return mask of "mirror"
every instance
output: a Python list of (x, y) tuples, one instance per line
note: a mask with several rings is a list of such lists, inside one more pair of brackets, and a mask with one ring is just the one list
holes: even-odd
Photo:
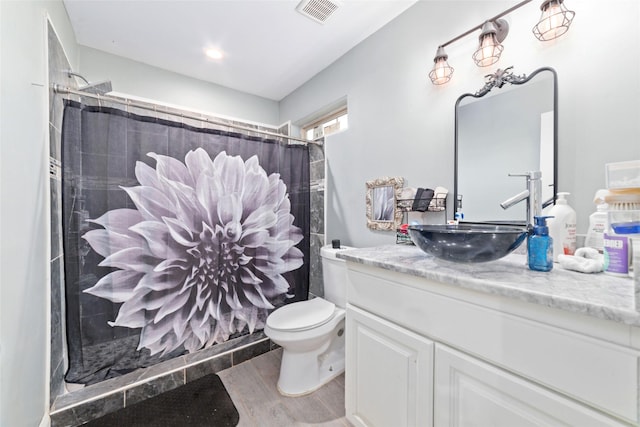
[(474, 94), (467, 93), (459, 97), (455, 106), (455, 133), (454, 200), (462, 195), (462, 210), (465, 222), (484, 222), (522, 224), (526, 222), (526, 201), (505, 210), (500, 207), (500, 203), (526, 189), (526, 180), (522, 177), (510, 177), (509, 174), (519, 174), (538, 170), (542, 171), (543, 202), (552, 203), (557, 187), (557, 74), (551, 67), (539, 68), (529, 75), (514, 75), (510, 67), (487, 76), (486, 85)]
[(384, 177), (366, 182), (366, 209), (367, 225), (370, 229), (377, 230), (394, 230), (399, 227), (402, 220), (402, 211), (397, 208), (397, 203), (404, 181), (403, 177)]

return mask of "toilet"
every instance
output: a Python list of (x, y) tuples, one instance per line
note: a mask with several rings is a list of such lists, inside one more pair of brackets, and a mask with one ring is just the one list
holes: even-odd
[(329, 245), (321, 248), (324, 288), (324, 297), (292, 303), (276, 309), (268, 316), (264, 332), (272, 341), (283, 348), (280, 373), (277, 385), (279, 392), (286, 396), (301, 396), (312, 392), (344, 372), (345, 362), (345, 342), (346, 268), (345, 261), (335, 257), (337, 252), (351, 248), (343, 246), (337, 250)]

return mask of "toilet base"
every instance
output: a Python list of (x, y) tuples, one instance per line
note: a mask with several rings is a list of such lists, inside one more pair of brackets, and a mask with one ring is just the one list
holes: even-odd
[(295, 394), (291, 394), (286, 392), (281, 389), (279, 383), (277, 385), (277, 389), (279, 393), (283, 396), (288, 397), (299, 397), (307, 395), (312, 393), (316, 391), (333, 380), (344, 372), (344, 365), (341, 370), (333, 373), (322, 380), (318, 385), (311, 389), (300, 393)]
[(292, 397), (305, 395), (317, 390), (344, 372), (345, 368), (345, 350), (344, 319), (342, 319), (339, 326), (334, 329), (332, 339), (328, 340), (321, 348), (311, 352), (292, 352), (283, 347), (283, 351), (280, 374), (277, 385), (278, 391), (284, 396)]

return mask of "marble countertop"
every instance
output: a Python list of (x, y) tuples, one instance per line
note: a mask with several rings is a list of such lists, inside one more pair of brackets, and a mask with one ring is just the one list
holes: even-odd
[(437, 259), (414, 246), (396, 244), (369, 248), (353, 249), (338, 252), (337, 257), (348, 261), (424, 278), (459, 287), (521, 300), (542, 305), (632, 325), (640, 325), (640, 305), (636, 301), (640, 296), (640, 273), (635, 278), (614, 276), (604, 273), (586, 274), (565, 270), (555, 264), (552, 272), (540, 272), (529, 270), (526, 265), (526, 255), (512, 254), (493, 262), (469, 264), (453, 263)]

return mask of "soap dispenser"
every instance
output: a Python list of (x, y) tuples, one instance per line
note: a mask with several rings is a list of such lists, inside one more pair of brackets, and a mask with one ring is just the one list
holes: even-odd
[(552, 216), (534, 216), (535, 222), (533, 229), (528, 237), (527, 247), (528, 251), (528, 265), (531, 270), (547, 272), (552, 270), (553, 266), (553, 240), (549, 235), (549, 229), (546, 223), (546, 218), (552, 218)]

